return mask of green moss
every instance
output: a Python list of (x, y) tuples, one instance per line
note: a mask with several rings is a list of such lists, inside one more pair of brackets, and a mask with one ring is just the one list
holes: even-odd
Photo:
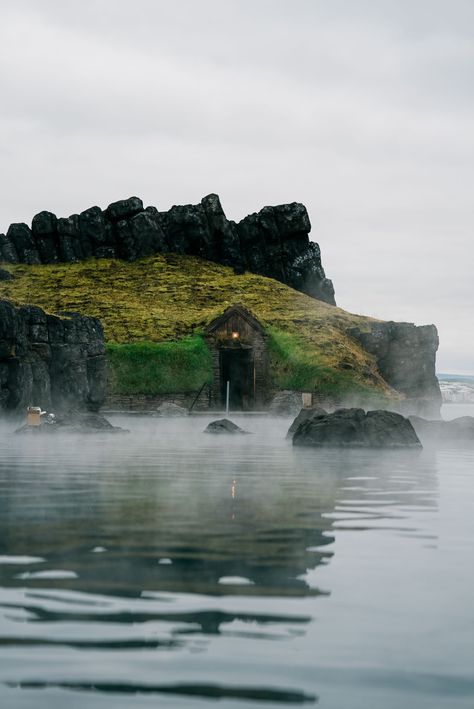
[(180, 340), (160, 343), (146, 342), (131, 344), (120, 344), (108, 343), (107, 348), (109, 367), (109, 385), (111, 393), (122, 394), (154, 394), (196, 391), (205, 383), (211, 383), (212, 379), (211, 359), (210, 352), (201, 336), (191, 336)]
[[(157, 387), (198, 389), (209, 372), (202, 363), (197, 366), (191, 356), (189, 344), (211, 320), (231, 305), (239, 303), (252, 311), (269, 333), (273, 375), (279, 386), (306, 390), (320, 387), (353, 390), (365, 389), (387, 392), (388, 388), (378, 371), (374, 360), (350, 335), (351, 328), (366, 329), (372, 319), (350, 313), (309, 297), (271, 279), (249, 273), (236, 275), (232, 269), (194, 257), (170, 254), (150, 257), (131, 263), (118, 260), (92, 260), (80, 263), (31, 266), (6, 264), (2, 266), (11, 272), (15, 279), (0, 282), (0, 296), (18, 304), (35, 304), (54, 314), (73, 311), (101, 318), (107, 343), (120, 345), (142, 343), (145, 349), (109, 349), (112, 372), (112, 386), (123, 391), (157, 391)], [(173, 352), (176, 357), (181, 356), (189, 371), (179, 372), (172, 365), (172, 356), (165, 367), (165, 352)], [(153, 355), (145, 347), (168, 342), (171, 350), (156, 348)], [(133, 371), (132, 359), (143, 372), (139, 373)], [(164, 357), (159, 364), (157, 356)]]
[[(318, 353), (308, 349), (304, 340), (297, 335), (282, 331), (276, 328), (269, 328), (269, 334), (268, 347), (270, 355), (271, 369), (274, 381), (278, 388), (311, 392), (317, 392), (324, 397), (345, 397), (351, 394), (367, 397), (374, 393), (374, 389), (367, 385), (358, 372), (329, 366), (323, 357), (318, 356)], [(349, 363), (340, 363), (344, 366), (352, 367)]]

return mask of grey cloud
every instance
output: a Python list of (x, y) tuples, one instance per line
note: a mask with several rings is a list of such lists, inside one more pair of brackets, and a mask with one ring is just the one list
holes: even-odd
[(437, 322), (442, 336), (441, 363), (474, 371), (470, 313), (474, 297), (472, 236), (474, 217), (472, 198), (474, 139), (472, 133), (474, 50), (474, 5), (469, 1), (307, 0), (199, 0), (138, 0), (132, 5), (121, 0), (77, 4), (74, 0), (3, 0), (0, 27), (0, 156), (5, 179), (0, 206), (0, 230), (15, 220), (28, 220), (43, 207), (65, 214), (135, 193), (163, 208), (179, 202), (195, 201), (210, 190), (219, 192), (229, 217), (237, 218), (266, 204), (297, 200), (306, 202), (329, 276), (333, 277), (341, 306), (386, 318)]

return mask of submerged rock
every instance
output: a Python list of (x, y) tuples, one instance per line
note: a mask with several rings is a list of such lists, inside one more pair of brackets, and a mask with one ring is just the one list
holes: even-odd
[(206, 433), (219, 434), (246, 434), (251, 433), (244, 430), (234, 423), (228, 419), (223, 419), (217, 420), (210, 423), (206, 428), (204, 432)]
[(327, 411), (323, 408), (317, 405), (310, 407), (306, 408), (302, 408), (288, 430), (286, 438), (290, 440), (297, 429), (302, 423), (311, 419), (319, 416), (323, 416), (327, 415)]
[(183, 417), (188, 415), (188, 410), (185, 408), (171, 402), (164, 402), (158, 406), (155, 415), (161, 417)]
[(429, 420), (416, 416), (410, 416), (409, 419), (420, 439), (431, 443), (462, 442), (474, 443), (474, 417), (466, 416), (447, 421), (441, 420)]
[(410, 421), (399, 414), (382, 410), (366, 412), (359, 408), (338, 409), (333, 413), (310, 418), (300, 424), (293, 435), (293, 446), (327, 447), (384, 448), (422, 448), (421, 444)]

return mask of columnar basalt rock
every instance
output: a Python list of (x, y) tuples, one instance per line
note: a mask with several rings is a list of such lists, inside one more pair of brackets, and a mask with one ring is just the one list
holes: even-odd
[(79, 410), (97, 410), (104, 401), (106, 393), (106, 361), (102, 326), (97, 319), (73, 314), (65, 319), (46, 314), (41, 308), (30, 306), (17, 308), (7, 301), (0, 301), (0, 412), (4, 414), (15, 414), (23, 412), (29, 405), (40, 406), (46, 410), (63, 411), (72, 408)]
[(233, 267), (237, 273), (248, 271), (276, 279), (315, 298), (335, 305), (334, 289), (322, 266), (319, 246), (308, 239), (311, 226), (306, 208), (302, 204), (294, 203), (264, 208), (236, 223), (227, 219), (217, 195), (212, 194), (203, 198), (199, 204), (175, 206), (165, 212), (160, 212), (154, 207), (144, 207), (141, 199), (133, 197), (113, 203), (104, 211), (96, 205), (76, 215), (59, 219), (50, 212), (42, 211), (33, 218), (32, 230), (25, 224), (12, 224), (5, 235), (0, 233), (0, 260), (4, 262), (34, 264), (78, 261), (90, 258), (120, 258), (131, 261), (157, 253), (175, 253), (192, 255)]

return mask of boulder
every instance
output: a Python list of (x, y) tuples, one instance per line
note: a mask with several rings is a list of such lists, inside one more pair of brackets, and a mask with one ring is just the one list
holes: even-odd
[(121, 220), (116, 225), (116, 237), (118, 252), (119, 256), (126, 260), (132, 261), (145, 256), (152, 255), (156, 253), (162, 253), (167, 251), (166, 237), (162, 228), (159, 214), (153, 214), (148, 211), (144, 211), (139, 213), (127, 220)]
[(58, 218), (52, 213), (47, 211), (43, 211), (33, 217), (32, 224), (32, 232), (36, 242), (41, 261), (47, 264), (59, 262), (59, 248), (57, 228)]
[(302, 422), (295, 431), (293, 437), (293, 446), (347, 448), (422, 448), (421, 444), (410, 421), (397, 413), (381, 410), (366, 412), (359, 408), (337, 409), (334, 413), (314, 417)]
[(0, 261), (8, 263), (18, 263), (19, 259), (16, 249), (11, 239), (4, 234), (0, 234)]
[(82, 248), (81, 235), (78, 215), (73, 215), (67, 218), (59, 218), (57, 224), (59, 257), (62, 262), (75, 262), (83, 260), (85, 256)]
[(304, 408), (303, 407), (293, 422), (288, 430), (286, 437), (288, 439), (292, 439), (294, 433), (301, 424), (306, 421), (313, 418), (320, 416), (325, 416), (328, 412), (320, 406), (315, 405), (315, 406)]
[(215, 252), (213, 244), (213, 235), (210, 229), (205, 210), (202, 204), (196, 205), (174, 205), (169, 211), (160, 214), (161, 222), (166, 235), (167, 242), (170, 246), (170, 251), (181, 254), (188, 254), (214, 260), (213, 256)]
[(6, 281), (13, 280), (14, 276), (8, 271), (0, 268), (0, 281)]
[(106, 218), (112, 222), (117, 222), (132, 217), (140, 212), (144, 211), (143, 203), (141, 199), (135, 196), (127, 199), (121, 200), (110, 204), (105, 211)]
[(81, 245), (85, 259), (95, 255), (96, 249), (105, 246), (113, 245), (113, 232), (112, 225), (106, 219), (102, 211), (98, 206), (94, 206), (80, 213), (79, 218), (79, 224)]
[(249, 432), (244, 430), (238, 426), (228, 419), (224, 418), (224, 419), (217, 420), (209, 423), (204, 432), (204, 433), (219, 434), (248, 434)]
[(463, 442), (470, 443), (474, 443), (474, 417), (470, 416), (464, 416), (449, 421), (439, 420), (429, 420), (415, 416), (410, 416), (409, 419), (422, 442), (432, 443), (447, 443), (451, 442), (456, 443)]
[(164, 402), (158, 406), (155, 415), (161, 417), (183, 417), (188, 415), (188, 410), (185, 408), (171, 402)]
[(9, 242), (12, 244), (16, 254), (17, 254), (19, 263), (32, 264), (38, 264), (41, 262), (37, 248), (30, 229), (25, 223), (13, 223), (9, 228), (6, 235)]
[(289, 390), (282, 390), (275, 395), (267, 410), (270, 416), (295, 417), (299, 413), (302, 407), (302, 396), (301, 392)]

